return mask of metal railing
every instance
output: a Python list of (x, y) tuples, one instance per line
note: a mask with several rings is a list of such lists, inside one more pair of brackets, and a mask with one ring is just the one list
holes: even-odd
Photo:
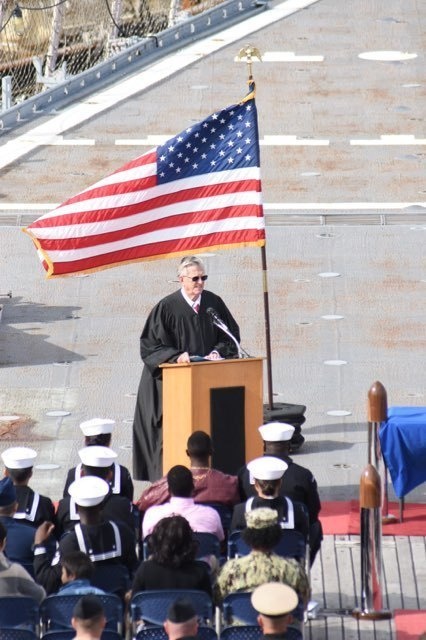
[(148, 36), (153, 36), (219, 4), (221, 0), (5, 0), (0, 0), (0, 76), (2, 80), (2, 111), (22, 102), (39, 93), (85, 71), (133, 46)]

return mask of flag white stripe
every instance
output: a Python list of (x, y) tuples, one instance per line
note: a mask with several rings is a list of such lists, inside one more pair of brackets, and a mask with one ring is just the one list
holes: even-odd
[(94, 189), (120, 183), (128, 182), (134, 180), (147, 178), (156, 175), (157, 165), (155, 161), (147, 164), (143, 164), (126, 170), (120, 171), (110, 175), (103, 179), (80, 192), (81, 193), (85, 193)]
[(262, 193), (255, 191), (248, 191), (191, 200), (172, 204), (129, 216), (89, 223), (36, 228), (32, 228), (31, 232), (39, 239), (46, 239), (79, 238), (93, 236), (103, 233), (112, 233), (154, 221), (159, 221), (164, 218), (171, 218), (190, 213), (236, 206), (260, 205), (262, 201)]
[(260, 179), (260, 169), (257, 167), (250, 167), (245, 169), (237, 169), (233, 170), (200, 175), (155, 186), (135, 192), (106, 195), (102, 197), (89, 199), (64, 205), (42, 216), (37, 220), (46, 220), (53, 217), (70, 215), (84, 211), (94, 211), (102, 209), (110, 209), (128, 206), (147, 201), (153, 198), (180, 192), (180, 191), (188, 189), (219, 184), (225, 184), (239, 181)]
[(92, 257), (148, 244), (183, 239), (216, 233), (225, 232), (255, 230), (260, 230), (264, 228), (264, 218), (255, 218), (251, 216), (250, 217), (234, 218), (229, 218), (221, 221), (201, 223), (170, 228), (148, 233), (131, 238), (80, 249), (76, 249), (61, 251), (47, 251), (49, 259), (54, 262), (70, 262), (76, 260), (86, 259)]

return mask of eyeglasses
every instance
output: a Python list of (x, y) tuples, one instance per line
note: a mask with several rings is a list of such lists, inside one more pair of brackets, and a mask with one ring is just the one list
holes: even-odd
[(194, 282), (194, 283), (200, 281), (200, 280), (204, 282), (208, 279), (208, 275), (196, 276), (191, 277), (189, 276), (185, 276), (185, 275), (182, 277), (188, 278)]

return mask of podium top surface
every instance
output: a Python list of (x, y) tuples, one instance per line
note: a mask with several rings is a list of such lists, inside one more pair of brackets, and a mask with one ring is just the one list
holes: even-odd
[(181, 367), (196, 366), (206, 366), (221, 364), (228, 364), (246, 362), (255, 362), (264, 361), (266, 357), (252, 357), (248, 358), (232, 358), (216, 360), (208, 360), (194, 361), (187, 363), (164, 363), (158, 366), (162, 369)]

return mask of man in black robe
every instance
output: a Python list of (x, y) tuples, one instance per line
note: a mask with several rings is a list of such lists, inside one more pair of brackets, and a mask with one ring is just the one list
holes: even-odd
[(240, 340), (238, 325), (220, 297), (204, 289), (207, 276), (203, 262), (195, 256), (188, 256), (181, 260), (178, 270), (179, 281), (182, 285), (181, 289), (163, 298), (153, 309), (148, 317), (140, 339), (140, 351), (144, 366), (138, 393), (133, 428), (133, 479), (155, 481), (162, 476), (162, 374), (159, 365), (166, 363), (179, 363), (190, 362), (191, 357), (199, 356), (212, 360), (237, 356), (237, 346), (224, 332), (214, 325), (207, 311), (210, 307), (214, 309), (238, 341)]

